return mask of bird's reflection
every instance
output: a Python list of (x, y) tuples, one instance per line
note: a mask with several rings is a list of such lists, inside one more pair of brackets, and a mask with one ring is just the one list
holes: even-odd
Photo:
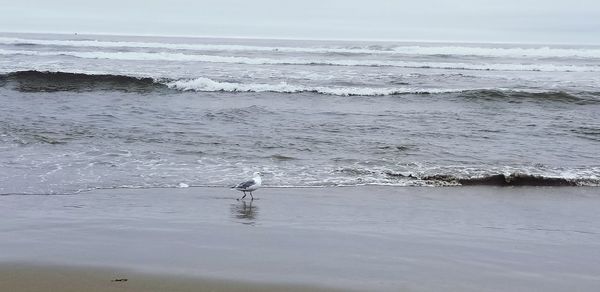
[(231, 211), (233, 219), (237, 222), (248, 225), (255, 225), (256, 219), (258, 212), (258, 208), (255, 203), (253, 206), (253, 201), (245, 202), (247, 201), (240, 201), (231, 205)]

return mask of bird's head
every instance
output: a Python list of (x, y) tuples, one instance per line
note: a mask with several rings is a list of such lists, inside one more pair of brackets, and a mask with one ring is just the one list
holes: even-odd
[(253, 176), (256, 177), (262, 177), (262, 173), (260, 172), (254, 172)]

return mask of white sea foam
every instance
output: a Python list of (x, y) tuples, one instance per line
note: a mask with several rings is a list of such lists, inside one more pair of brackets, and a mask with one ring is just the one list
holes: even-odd
[(382, 66), (412, 68), (424, 68), (470, 70), (513, 71), (537, 71), (560, 72), (600, 72), (600, 66), (587, 66), (544, 64), (487, 63), (440, 62), (421, 62), (409, 61), (330, 59), (316, 58), (312, 59), (300, 58), (256, 58), (233, 56), (222, 56), (159, 52), (154, 53), (142, 52), (113, 52), (95, 51), (91, 52), (61, 51), (48, 52), (48, 51), (14, 50), (0, 49), (0, 55), (60, 56), (70, 56), (79, 58), (96, 59), (126, 60), (131, 61), (182, 61), (216, 63), (225, 63), (259, 65), (301, 65), (346, 66), (371, 66), (375, 67)]
[(167, 86), (171, 88), (186, 91), (206, 91), (210, 92), (215, 91), (240, 92), (274, 92), (287, 93), (314, 92), (322, 94), (346, 96), (379, 96), (401, 94), (410, 94), (445, 93), (466, 91), (463, 89), (439, 89), (433, 88), (429, 89), (421, 88), (410, 88), (406, 87), (392, 88), (349, 87), (333, 87), (311, 86), (303, 86), (288, 84), (284, 82), (277, 84), (243, 83), (220, 82), (207, 78), (202, 77), (189, 80), (178, 80), (167, 83)]
[(377, 50), (365, 48), (317, 47), (262, 46), (250, 45), (245, 45), (203, 44), (174, 43), (144, 42), (130, 42), (87, 40), (49, 40), (12, 38), (0, 37), (0, 44), (12, 45), (21, 44), (47, 45), (60, 46), (86, 47), (109, 48), (153, 48), (160, 49), (183, 50), (216, 51), (268, 51), (273, 52), (278, 51), (282, 52), (317, 53), (360, 53), (365, 54), (394, 53), (394, 50)]
[(507, 47), (503, 48), (489, 47), (454, 46), (399, 46), (392, 49), (396, 53), (414, 55), (444, 55), (467, 56), (498, 57), (541, 57), (550, 58), (554, 57), (561, 58), (573, 57), (584, 58), (600, 58), (600, 48), (595, 49), (589, 48), (552, 48), (547, 46), (541, 47), (532, 47), (528, 48), (514, 47)]
[(600, 48), (572, 48), (543, 46), (535, 47), (516, 47), (512, 46), (500, 47), (488, 47), (472, 45), (403, 45), (344, 47), (340, 46), (314, 47), (268, 46), (224, 44), (201, 44), (179, 43), (145, 42), (119, 41), (79, 40), (53, 40), (0, 37), (0, 44), (10, 45), (25, 44), (83, 47), (114, 48), (148, 48), (182, 50), (219, 51), (272, 51), (306, 53), (332, 53), (355, 54), (394, 54), (417, 55), (444, 55), (467, 56), (508, 57), (544, 57), (548, 58), (557, 57), (600, 58)]

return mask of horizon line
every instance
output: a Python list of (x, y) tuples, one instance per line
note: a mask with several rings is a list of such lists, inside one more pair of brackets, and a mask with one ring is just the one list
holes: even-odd
[(483, 41), (461, 40), (405, 39), (388, 39), (366, 38), (323, 38), (301, 37), (284, 37), (262, 36), (247, 36), (203, 35), (182, 35), (172, 34), (168, 35), (160, 34), (143, 34), (121, 33), (99, 32), (76, 32), (54, 31), (31, 31), (23, 30), (21, 31), (0, 31), (0, 34), (42, 34), (65, 35), (100, 36), (140, 37), (180, 38), (193, 38), (200, 39), (204, 38), (221, 39), (259, 40), (314, 41), (320, 41), (367, 42), (388, 42), (425, 43), (435, 43), (439, 44), (444, 43), (473, 44), (498, 44), (515, 45), (519, 44), (526, 45), (560, 45), (583, 46), (600, 46), (600, 43), (585, 43), (563, 42), (528, 42), (506, 41)]

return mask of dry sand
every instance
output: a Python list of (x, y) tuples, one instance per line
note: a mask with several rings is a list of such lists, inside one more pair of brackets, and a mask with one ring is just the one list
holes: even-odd
[[(187, 291), (217, 291), (314, 290), (318, 287), (374, 291), (600, 291), (600, 195), (597, 188), (500, 188), (478, 187), (436, 188), (353, 187), (345, 188), (263, 189), (255, 193), (257, 200), (241, 202), (235, 200), (239, 193), (220, 188), (101, 190), (68, 196), (0, 196), (0, 287), (0, 291)], [(129, 278), (128, 282), (109, 282), (117, 278)]]

